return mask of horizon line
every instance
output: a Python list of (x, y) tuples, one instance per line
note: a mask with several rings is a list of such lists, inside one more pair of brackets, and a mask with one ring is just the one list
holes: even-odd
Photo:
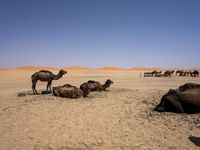
[(79, 65), (69, 66), (60, 67), (48, 66), (32, 66), (26, 65), (28, 66), (24, 65), (26, 66), (10, 67), (0, 67), (0, 69), (11, 69), (32, 70), (32, 69), (34, 70), (38, 68), (39, 69), (66, 69), (64, 68), (71, 70), (110, 70), (108, 69), (113, 70), (125, 70), (123, 71), (128, 70), (126, 71), (131, 70), (143, 70), (147, 69), (148, 70), (152, 69), (163, 70), (176, 70), (178, 69), (185, 70), (200, 69), (200, 67), (183, 68), (179, 67), (171, 67), (167, 68), (163, 67), (148, 67), (136, 66), (128, 68), (124, 67), (116, 66), (110, 66), (94, 67), (78, 66)]

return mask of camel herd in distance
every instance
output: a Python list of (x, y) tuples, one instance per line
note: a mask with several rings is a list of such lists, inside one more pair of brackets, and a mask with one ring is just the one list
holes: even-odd
[(193, 77), (198, 77), (199, 75), (199, 71), (197, 70), (192, 70), (194, 71), (190, 70), (189, 71), (187, 70), (179, 70), (173, 71), (175, 70), (171, 70), (161, 71), (155, 70), (151, 72), (144, 72), (144, 77), (172, 77), (173, 75), (177, 76), (186, 77), (190, 77), (188, 76)]
[[(42, 94), (51, 94), (54, 96), (65, 98), (73, 98), (88, 97), (89, 92), (100, 91), (108, 91), (107, 89), (115, 82), (111, 81), (113, 80), (107, 79), (104, 84), (102, 84), (97, 81), (90, 80), (81, 84), (79, 88), (75, 86), (66, 83), (66, 84), (59, 86), (58, 86), (51, 88), (51, 84), (53, 80), (57, 80), (61, 78), (64, 75), (68, 72), (64, 70), (60, 70), (57, 75), (56, 75), (49, 71), (45, 70), (41, 70), (41, 71), (36, 72), (31, 76), (32, 82), (32, 91), (34, 95), (37, 95), (38, 93), (36, 89), (36, 85), (37, 81), (42, 81), (47, 83), (46, 91), (42, 91), (41, 95)], [(192, 83), (186, 83), (182, 85), (175, 89), (169, 89), (169, 91), (165, 94), (164, 94), (160, 100), (160, 102), (156, 107), (155, 105), (154, 111), (163, 112), (185, 113), (191, 114), (192, 113), (199, 113), (200, 111), (200, 84)], [(184, 74), (184, 76), (188, 76), (197, 77), (199, 76), (199, 72), (196, 70), (188, 72), (178, 70), (175, 72), (175, 71), (165, 71), (163, 75), (164, 76), (171, 76), (174, 72), (177, 73), (175, 74), (180, 76)], [(162, 73), (156, 70), (150, 73), (154, 75), (158, 75)], [(26, 96), (26, 94), (22, 93), (21, 93), (17, 95), (20, 96)]]

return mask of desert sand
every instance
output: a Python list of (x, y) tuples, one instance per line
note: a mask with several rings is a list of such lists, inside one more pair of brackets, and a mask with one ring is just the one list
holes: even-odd
[[(31, 82), (30, 75), (36, 71), (30, 68), (20, 68), (16, 69), (0, 69), (0, 150), (9, 150), (13, 149), (20, 150), (123, 150), (172, 150), (176, 149), (185, 150), (195, 150), (200, 148), (189, 140), (189, 137), (200, 137), (200, 114), (190, 114), (159, 113), (152, 110), (159, 102), (161, 97), (171, 88), (175, 88), (187, 82), (200, 83), (200, 77), (196, 78), (188, 77), (177, 77), (145, 78), (141, 76), (141, 72), (137, 71), (132, 71), (105, 69), (89, 70), (91, 69), (73, 69), (67, 70), (68, 74), (61, 79), (53, 82), (52, 86), (62, 85), (68, 83), (77, 86), (86, 81), (92, 79), (103, 83), (109, 78), (115, 82), (107, 92), (96, 92), (90, 93), (88, 98), (71, 99), (56, 97), (49, 95), (28, 95), (24, 97), (17, 97), (18, 92), (31, 91)], [(46, 83), (38, 82), (37, 89), (42, 90), (46, 88)], [(53, 68), (49, 68), (57, 75), (58, 70)]]

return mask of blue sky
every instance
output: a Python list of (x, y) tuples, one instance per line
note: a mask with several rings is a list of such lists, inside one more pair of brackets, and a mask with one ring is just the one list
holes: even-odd
[(124, 67), (128, 68), (136, 66), (169, 68), (174, 67), (188, 68), (195, 67), (200, 67), (200, 63), (199, 59), (200, 53), (200, 0), (0, 0), (0, 67), (15, 67), (27, 65), (42, 66), (48, 66), (61, 67), (75, 65), (91, 67), (114, 66)]

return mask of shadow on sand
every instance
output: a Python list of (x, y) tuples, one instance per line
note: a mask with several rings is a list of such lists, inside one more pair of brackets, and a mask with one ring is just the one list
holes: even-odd
[(30, 95), (39, 95), (52, 94), (52, 92), (50, 91), (39, 91), (39, 93), (37, 94), (33, 94), (33, 92), (31, 91), (21, 91), (23, 92), (18, 92), (18, 95), (17, 93), (18, 97), (24, 97)]
[(189, 139), (192, 143), (199, 147), (200, 147), (200, 137), (190, 136)]

